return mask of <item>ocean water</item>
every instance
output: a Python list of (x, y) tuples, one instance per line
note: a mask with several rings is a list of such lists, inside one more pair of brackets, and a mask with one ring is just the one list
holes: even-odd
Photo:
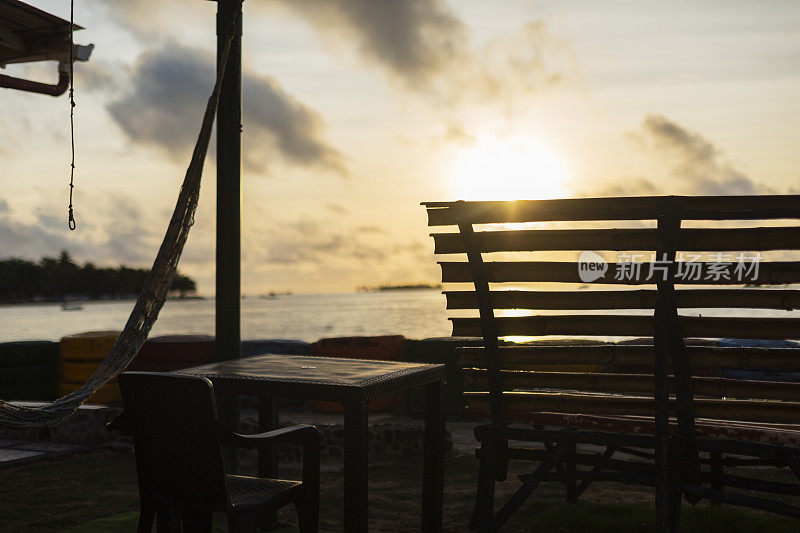
[[(413, 339), (450, 335), (451, 329), (446, 317), (444, 296), (437, 290), (412, 290), (368, 293), (280, 295), (273, 299), (247, 298), (241, 301), (241, 339), (293, 339), (311, 342), (325, 337), (400, 334)], [(90, 331), (122, 330), (133, 307), (134, 301), (115, 301), (111, 302), (83, 302), (81, 310), (63, 311), (60, 304), (41, 304), (0, 306), (0, 342), (27, 340), (57, 340), (66, 335)], [(214, 321), (215, 304), (213, 299), (200, 300), (170, 300), (164, 306), (150, 336), (173, 334), (214, 334)]]
[[(439, 289), (365, 293), (280, 295), (271, 299), (249, 297), (241, 301), (241, 339), (291, 339), (312, 342), (325, 337), (399, 334), (411, 339), (448, 336), (452, 333), (448, 316), (475, 316), (474, 312), (464, 311), (446, 312), (445, 299)], [(66, 335), (90, 331), (122, 330), (135, 303), (131, 301), (83, 302), (81, 310), (63, 311), (60, 304), (0, 305), (0, 342), (27, 340), (57, 340)], [(213, 299), (199, 300), (170, 300), (164, 306), (150, 336), (174, 334), (214, 334), (215, 303)], [(681, 311), (681, 315), (800, 318), (800, 311), (732, 309), (687, 309)], [(593, 310), (590, 314), (617, 314), (652, 315), (652, 310)], [(497, 312), (498, 316), (511, 316), (530, 313), (510, 310)], [(542, 311), (536, 314), (562, 314), (570, 311)], [(602, 340), (615, 341), (622, 337), (597, 337)], [(529, 337), (514, 337), (509, 340), (524, 341)]]

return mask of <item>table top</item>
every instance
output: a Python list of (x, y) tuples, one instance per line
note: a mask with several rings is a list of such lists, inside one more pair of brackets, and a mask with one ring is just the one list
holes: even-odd
[(216, 383), (222, 382), (242, 386), (260, 383), (277, 386), (276, 393), (284, 393), (291, 390), (297, 393), (321, 389), (332, 393), (357, 391), (373, 398), (438, 381), (444, 381), (445, 365), (311, 356), (268, 354), (264, 355), (208, 364), (176, 371), (181, 374), (207, 377)]

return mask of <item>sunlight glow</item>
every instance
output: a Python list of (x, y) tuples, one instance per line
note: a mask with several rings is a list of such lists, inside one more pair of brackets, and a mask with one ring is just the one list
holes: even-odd
[(557, 198), (565, 196), (564, 182), (567, 176), (567, 170), (564, 161), (548, 147), (535, 138), (518, 136), (505, 138), (493, 137), (481, 139), (458, 155), (451, 176), (452, 189), (456, 199), (467, 200), (500, 200)]

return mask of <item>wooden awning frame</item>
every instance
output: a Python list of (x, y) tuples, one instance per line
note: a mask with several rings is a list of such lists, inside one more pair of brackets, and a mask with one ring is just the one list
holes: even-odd
[(59, 61), (59, 78), (57, 84), (47, 84), (0, 74), (0, 87), (59, 96), (65, 92), (69, 84), (70, 60), (87, 61), (92, 51), (93, 45), (84, 46), (72, 44), (71, 32), (83, 28), (68, 21), (17, 0), (0, 0), (0, 68), (4, 68), (7, 64), (43, 61)]
[[(69, 60), (70, 22), (17, 0), (0, 0), (0, 67), (12, 63), (52, 60), (60, 61)], [(84, 29), (78, 25), (74, 25), (74, 30)]]

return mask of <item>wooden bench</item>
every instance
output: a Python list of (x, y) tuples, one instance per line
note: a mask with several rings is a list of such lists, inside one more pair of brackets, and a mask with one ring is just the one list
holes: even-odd
[[(692, 504), (704, 498), (757, 508), (798, 518), (800, 507), (759, 494), (800, 495), (797, 479), (777, 482), (743, 476), (744, 467), (770, 465), (800, 473), (800, 383), (787, 380), (764, 382), (747, 378), (748, 371), (770, 369), (779, 373), (800, 371), (800, 344), (784, 341), (800, 338), (800, 320), (786, 310), (800, 308), (800, 292), (790, 286), (800, 281), (800, 196), (640, 197), (498, 202), (425, 202), (430, 227), (457, 226), (457, 231), (434, 233), (435, 252), (451, 259), (440, 262), (448, 308), (460, 315), (452, 317), (453, 336), (483, 337), (483, 347), (461, 349), (460, 359), (471, 390), (465, 393), (467, 413), (489, 420), (477, 428), (479, 477), (473, 524), (482, 532), (498, 529), (542, 481), (564, 482), (571, 503), (595, 480), (654, 485), (659, 530), (676, 530), (682, 493)], [(494, 482), (505, 480), (509, 460), (534, 460), (540, 464), (529, 474), (519, 476), (523, 484), (496, 514), (494, 510)], [(759, 345), (766, 339), (786, 346)], [(530, 337), (536, 342), (507, 343)], [(610, 260), (604, 273), (602, 255)]]

